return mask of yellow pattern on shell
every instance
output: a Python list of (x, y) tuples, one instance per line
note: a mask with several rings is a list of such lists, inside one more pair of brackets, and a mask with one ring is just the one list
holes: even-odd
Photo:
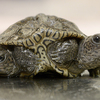
[[(66, 69), (61, 68), (57, 66), (49, 59), (47, 55), (47, 51), (48, 45), (49, 45), (55, 41), (56, 41), (60, 40), (64, 38), (73, 37), (77, 38), (82, 39), (86, 37), (77, 27), (77, 26), (72, 23), (72, 22), (65, 20), (61, 18), (58, 18), (54, 16), (49, 16), (42, 14), (40, 14), (34, 17), (29, 17), (18, 22), (11, 26), (4, 32), (0, 35), (0, 44), (3, 45), (12, 45), (23, 46), (29, 49), (35, 50), (35, 52), (34, 53), (38, 55), (41, 59), (42, 60), (40, 65), (36, 72), (36, 74), (43, 71), (42, 67), (44, 67), (45, 71), (50, 69), (50, 67), (52, 67), (51, 69), (55, 70), (59, 73), (62, 74), (62, 71), (64, 76), (68, 76), (68, 70)], [(47, 64), (48, 66), (48, 68), (46, 70), (45, 67)], [(72, 77), (71, 74), (70, 75), (69, 73), (70, 77)]]

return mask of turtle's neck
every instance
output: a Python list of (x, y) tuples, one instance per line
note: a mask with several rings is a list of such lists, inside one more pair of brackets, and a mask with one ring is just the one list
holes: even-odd
[(68, 67), (69, 72), (71, 72), (71, 73), (79, 75), (80, 74), (85, 70), (83, 69), (78, 67), (78, 62), (77, 61), (73, 61), (70, 65), (69, 69)]

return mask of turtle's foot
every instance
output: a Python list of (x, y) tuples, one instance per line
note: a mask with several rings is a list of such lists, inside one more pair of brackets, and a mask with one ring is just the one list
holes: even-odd
[(98, 77), (96, 78), (100, 77), (100, 67), (97, 68), (88, 70), (89, 71), (89, 75), (92, 77)]
[(65, 65), (70, 61), (71, 61), (75, 58), (77, 53), (78, 47), (77, 41), (74, 39), (68, 39), (64, 40), (55, 42), (50, 45), (49, 45), (47, 53), (51, 59), (52, 61), (56, 62), (56, 63), (61, 65)]
[(63, 61), (62, 62), (63, 58), (62, 60), (60, 55), (63, 55), (64, 53), (65, 52), (57, 51), (52, 51), (50, 55), (51, 59), (56, 62), (58, 63), (62, 63)]

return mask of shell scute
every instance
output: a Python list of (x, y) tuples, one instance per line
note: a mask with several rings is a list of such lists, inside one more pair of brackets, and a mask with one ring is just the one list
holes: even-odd
[(65, 76), (70, 76), (71, 78), (71, 74), (67, 72), (69, 71), (66, 69), (62, 68), (54, 63), (53, 62), (48, 56), (47, 51), (48, 46), (54, 42), (58, 41), (62, 39), (65, 39), (70, 37), (82, 39), (86, 37), (78, 28), (75, 24), (67, 20), (60, 18), (59, 18), (55, 16), (50, 16), (43, 14), (39, 14), (33, 17), (29, 17), (22, 20), (18, 22), (17, 22), (9, 27), (8, 28), (7, 30), (3, 32), (0, 36), (0, 45), (9, 45), (22, 46), (27, 48), (33, 50), (34, 55), (37, 55), (40, 59), (41, 57), (41, 62), (38, 63), (40, 63), (38, 67), (37, 66), (38, 70), (37, 71), (33, 73), (36, 74), (39, 72), (46, 71), (49, 69), (55, 70), (56, 71), (61, 74)]
[[(59, 18), (55, 16), (50, 16), (43, 14), (39, 14), (34, 17), (29, 17), (22, 20), (12, 25), (5, 31), (0, 35), (0, 44), (7, 45), (18, 45), (27, 47), (31, 47), (31, 48), (35, 46), (45, 40), (44, 38), (48, 38), (48, 40), (53, 41), (59, 40), (67, 37), (73, 37), (82, 39), (86, 37), (77, 27), (75, 24), (67, 20), (60, 18)], [(47, 43), (45, 42), (44, 42), (45, 44)]]

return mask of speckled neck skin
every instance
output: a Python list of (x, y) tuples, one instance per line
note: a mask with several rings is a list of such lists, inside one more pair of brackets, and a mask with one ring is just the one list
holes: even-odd
[(83, 40), (82, 39), (82, 43), (81, 41), (79, 47), (78, 55), (77, 59), (79, 63), (78, 66), (80, 69), (92, 69), (96, 68), (100, 66), (100, 41), (99, 37), (100, 39), (100, 34), (95, 34), (97, 35), (90, 36), (86, 38)]
[(74, 60), (70, 62), (68, 69), (68, 70), (70, 73), (79, 75), (85, 70), (87, 69), (79, 65), (79, 63), (80, 55), (82, 51), (80, 49), (83, 44), (83, 41), (85, 41), (85, 39), (82, 41), (80, 41), (80, 45), (79, 43), (77, 54)]
[(73, 61), (70, 65), (70, 67), (68, 69), (69, 72), (73, 74), (77, 74), (77, 76), (81, 74), (84, 70), (83, 68), (79, 68), (78, 66), (78, 62), (77, 61)]

